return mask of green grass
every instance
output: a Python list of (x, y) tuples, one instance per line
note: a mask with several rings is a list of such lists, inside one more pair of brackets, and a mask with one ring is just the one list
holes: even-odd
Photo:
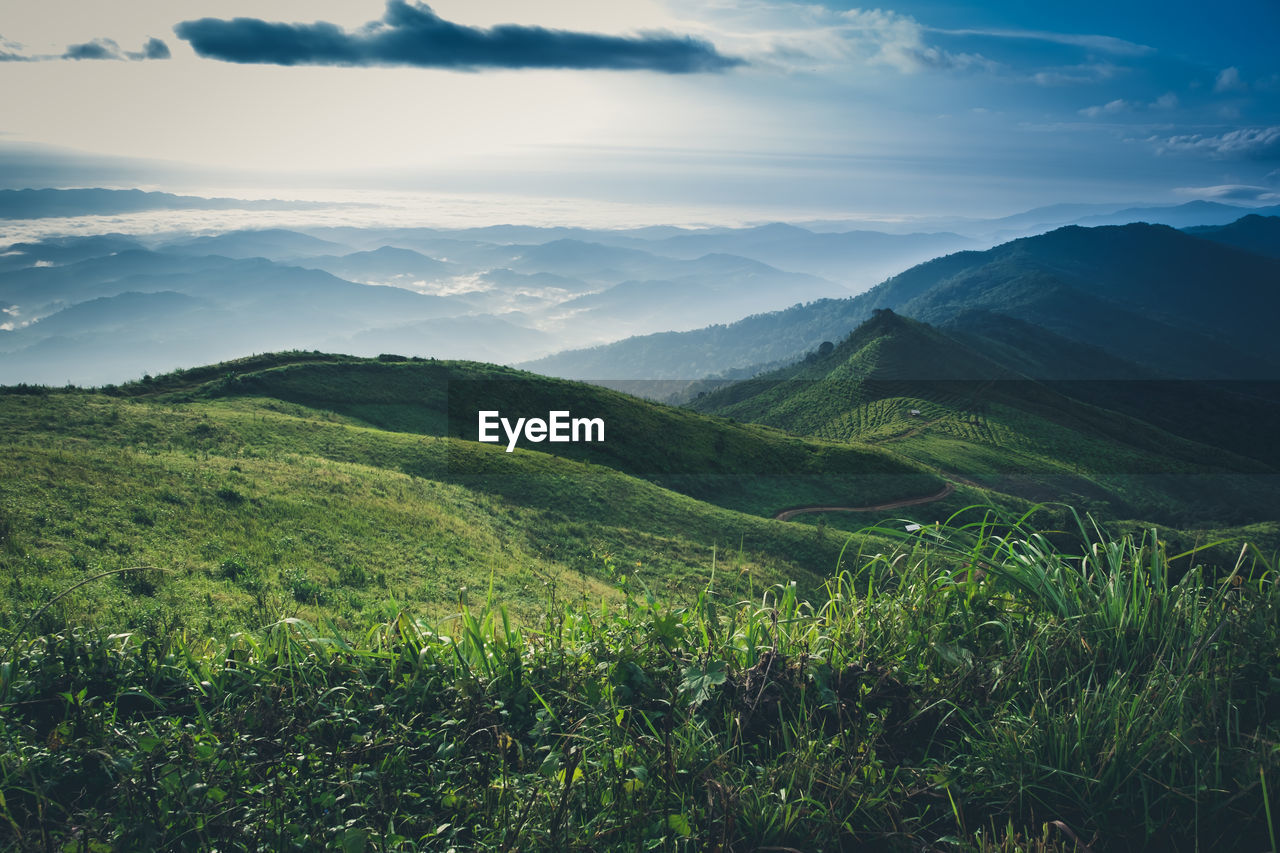
[(956, 481), (979, 487), (1018, 501), (1064, 501), (1110, 518), (1142, 519), (1180, 527), (1225, 526), (1271, 520), (1280, 512), (1280, 486), (1274, 469), (1258, 458), (1269, 458), (1265, 421), (1252, 429), (1256, 459), (1227, 448), (1245, 444), (1240, 436), (1251, 428), (1238, 411), (1218, 412), (1192, 383), (1182, 383), (1188, 396), (1179, 411), (1197, 426), (1196, 436), (1230, 435), (1224, 446), (1184, 438), (1141, 419), (1072, 398), (1047, 384), (1031, 381), (923, 324), (885, 313), (859, 328), (831, 352), (710, 393), (690, 403), (691, 408), (787, 430), (796, 435), (876, 447)]
[(867, 505), (934, 492), (942, 485), (937, 476), (882, 450), (863, 445), (799, 439), (770, 428), (711, 418), (583, 383), (564, 381), (482, 363), (358, 358), (285, 353), (175, 374), (118, 390), (135, 398), (186, 402), (251, 397), (284, 401), (335, 414), (383, 430), (476, 440), (479, 410), (498, 410), (506, 417), (546, 417), (549, 410), (568, 410), (576, 416), (599, 417), (606, 422), (604, 443), (522, 445), (542, 452), (604, 466), (728, 508), (767, 517), (781, 507), (832, 500), (851, 505)]
[(0, 683), (0, 835), (10, 847), (23, 849), (644, 850), (856, 849), (1071, 850), (1076, 836), (1096, 850), (1259, 850), (1274, 845), (1275, 807), (1266, 802), (1280, 784), (1280, 589), (1274, 569), (1249, 548), (1229, 565), (1197, 565), (1172, 582), (1171, 554), (1155, 532), (1109, 537), (1083, 521), (1068, 549), (1014, 520), (973, 512), (912, 534), (887, 526), (876, 535), (894, 548), (845, 552), (845, 567), (812, 597), (781, 583), (746, 601), (728, 589), (720, 567), (683, 606), (665, 605), (632, 577), (619, 599), (545, 603), (537, 619), (518, 626), (482, 596), (441, 619), (408, 608), (361, 630), (293, 620), (225, 638), (176, 633), (148, 639), (81, 628), (42, 637), (9, 635)]
[[(0, 846), (36, 850), (826, 850), (845, 849), (1070, 850), (1190, 850), (1274, 848), (1280, 769), (1280, 605), (1273, 521), (1218, 531), (1175, 530), (1129, 521), (1095, 525), (1066, 507), (1028, 507), (1023, 515), (963, 507), (989, 494), (973, 486), (870, 529), (854, 514), (778, 522), (762, 516), (782, 505), (886, 500), (915, 477), (935, 491), (939, 480), (867, 446), (840, 447), (652, 405), (572, 383), (550, 384), (484, 366), (287, 353), (179, 373), (103, 393), (22, 389), (0, 397)], [(606, 452), (508, 452), (457, 435), (458, 411), (470, 418), (493, 381), (531, 408), (603, 406), (608, 418), (639, 425)], [(920, 432), (942, 455), (956, 434)]]
[(41, 617), (44, 631), (89, 620), (114, 629), (222, 631), (260, 626), (286, 615), (355, 624), (365, 612), (394, 613), (406, 602), (435, 613), (452, 606), (461, 587), (486, 588), (492, 576), (497, 596), (517, 614), (532, 613), (550, 584), (566, 596), (613, 594), (620, 573), (640, 575), (661, 596), (685, 596), (695, 592), (712, 560), (733, 563), (733, 579), (743, 592), (792, 577), (811, 590), (834, 563), (841, 542), (812, 529), (753, 516), (696, 500), (610, 468), (521, 449), (512, 454), (473, 441), (389, 432), (277, 399), (243, 398), (174, 402), (71, 392), (0, 396), (0, 626), (14, 626), (56, 591), (99, 571), (150, 564), (167, 572), (124, 576), (78, 591)]

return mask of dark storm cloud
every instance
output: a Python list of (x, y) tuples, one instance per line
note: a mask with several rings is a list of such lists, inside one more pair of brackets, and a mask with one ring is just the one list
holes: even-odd
[(709, 42), (666, 34), (645, 34), (629, 38), (508, 24), (485, 29), (446, 22), (424, 4), (389, 0), (383, 19), (350, 32), (329, 23), (299, 24), (273, 23), (251, 18), (220, 19), (206, 18), (179, 23), (174, 31), (202, 56), (229, 62), (286, 65), (410, 66), (459, 69), (494, 68), (545, 68), (647, 70), (674, 74), (716, 71), (743, 64), (742, 60), (722, 55)]

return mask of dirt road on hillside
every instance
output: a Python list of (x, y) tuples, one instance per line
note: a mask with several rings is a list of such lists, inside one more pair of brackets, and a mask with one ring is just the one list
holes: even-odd
[(921, 497), (904, 499), (875, 505), (855, 507), (843, 506), (827, 506), (817, 505), (797, 507), (780, 511), (773, 518), (785, 521), (801, 514), (820, 512), (869, 512), (890, 510), (902, 507), (924, 504), (940, 500), (955, 492), (955, 485), (949, 482), (936, 494)]

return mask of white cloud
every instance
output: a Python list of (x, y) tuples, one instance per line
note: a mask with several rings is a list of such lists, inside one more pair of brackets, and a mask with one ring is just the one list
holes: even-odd
[(870, 63), (886, 65), (904, 73), (913, 73), (928, 69), (993, 70), (997, 64), (978, 54), (949, 52), (926, 43), (924, 36), (925, 29), (913, 18), (890, 11), (853, 9), (842, 14), (843, 21), (837, 28), (853, 47)]
[(949, 35), (1034, 40), (1081, 47), (1095, 51), (1127, 56), (1138, 56), (1153, 53), (1155, 48), (1114, 37), (1102, 35), (1058, 33), (1044, 31), (989, 29), (958, 29), (952, 30), (931, 28), (931, 31)]
[(1106, 115), (1113, 115), (1118, 113), (1131, 111), (1135, 106), (1128, 101), (1121, 99), (1117, 99), (1100, 106), (1091, 106), (1077, 111), (1082, 115), (1087, 117), (1094, 118)]
[(1179, 104), (1179, 99), (1175, 93), (1169, 92), (1161, 96), (1151, 103), (1147, 104), (1120, 99), (1116, 99), (1102, 105), (1095, 105), (1080, 109), (1078, 113), (1089, 118), (1098, 118), (1104, 116), (1132, 112), (1145, 109), (1160, 110), (1176, 109)]
[(1184, 196), (1207, 200), (1269, 202), (1280, 201), (1280, 193), (1266, 187), (1235, 184), (1200, 187), (1183, 187), (1175, 188), (1174, 192)]
[(1152, 137), (1149, 141), (1157, 145), (1158, 153), (1182, 153), (1203, 154), (1216, 159), (1280, 160), (1280, 126), (1258, 128), (1245, 128), (1216, 135), (1207, 136), (1196, 134), (1174, 136), (1163, 139)]
[(1109, 62), (1093, 62), (1042, 70), (1031, 75), (1030, 80), (1040, 86), (1054, 86), (1096, 83), (1114, 78), (1126, 69)]
[(1239, 70), (1233, 66), (1222, 69), (1217, 76), (1215, 82), (1214, 91), (1217, 93), (1222, 93), (1245, 90), (1247, 86), (1240, 76)]
[(888, 67), (907, 75), (929, 70), (995, 71), (999, 64), (977, 53), (948, 51), (928, 42), (928, 29), (913, 17), (884, 8), (839, 10), (817, 5), (767, 0), (741, 0), (737, 2), (705, 1), (680, 5), (694, 19), (685, 23), (684, 29), (710, 39), (725, 52), (748, 57), (756, 64), (770, 65), (788, 70), (829, 71), (856, 65)]

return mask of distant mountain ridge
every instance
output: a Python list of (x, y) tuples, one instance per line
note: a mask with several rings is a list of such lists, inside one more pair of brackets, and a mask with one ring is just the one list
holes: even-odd
[(592, 349), (562, 353), (522, 365), (535, 371), (586, 379), (691, 379), (758, 364), (799, 358), (825, 340), (840, 340), (880, 307), (940, 325), (968, 310), (990, 310), (1019, 319), (1165, 375), (1192, 378), (1280, 377), (1280, 336), (1275, 335), (1272, 320), (1280, 311), (1280, 260), (1161, 226), (1134, 224), (1091, 228), (1068, 226), (1039, 236), (1018, 239), (983, 252), (966, 251), (931, 260), (892, 277), (866, 293), (846, 299), (821, 301), (685, 333), (635, 338)]
[[(1271, 376), (1280, 356), (1265, 319), (1276, 308), (1267, 282), (1276, 278), (1275, 219), (1253, 215), (1232, 226), (1215, 226), (1181, 234), (1164, 226), (1070, 227), (983, 250), (969, 249), (899, 269), (961, 239), (949, 233), (888, 234), (855, 229), (814, 231), (780, 223), (748, 227), (604, 229), (497, 226), (476, 229), (380, 228), (246, 229), (201, 236), (107, 234), (14, 243), (0, 256), (0, 377), (13, 381), (119, 382), (138, 375), (255, 352), (297, 347), (373, 355), (390, 348), (410, 355), (522, 362), (542, 372), (587, 379), (692, 379), (739, 376), (792, 362), (825, 341), (839, 340), (881, 306), (942, 325), (966, 310), (1000, 313), (1159, 374), (1192, 378)], [(186, 294), (211, 305), (203, 318), (146, 296), (161, 291)], [(883, 262), (898, 274), (854, 298), (855, 283)], [(1046, 208), (1043, 215), (1081, 215), (1100, 208)], [(41, 321), (85, 301), (94, 303), (52, 324)], [(120, 305), (137, 307), (135, 322), (121, 325)], [(568, 351), (542, 361), (528, 361), (559, 349)], [(1206, 214), (1226, 205), (1188, 208)], [(832, 280), (805, 270), (830, 270)], [(105, 304), (127, 293), (143, 295)]]
[(0, 189), (0, 219), (29, 219), (99, 215), (112, 215), (152, 210), (224, 209), (267, 210), (297, 210), (334, 206), (328, 203), (275, 200), (249, 200), (230, 198), (211, 198), (177, 195), (165, 192), (147, 192), (135, 189), (105, 189), (99, 188), (43, 189)]
[(1251, 214), (1226, 225), (1214, 226), (1200, 226), (1184, 229), (1188, 234), (1272, 257), (1280, 257), (1280, 215), (1268, 215)]

